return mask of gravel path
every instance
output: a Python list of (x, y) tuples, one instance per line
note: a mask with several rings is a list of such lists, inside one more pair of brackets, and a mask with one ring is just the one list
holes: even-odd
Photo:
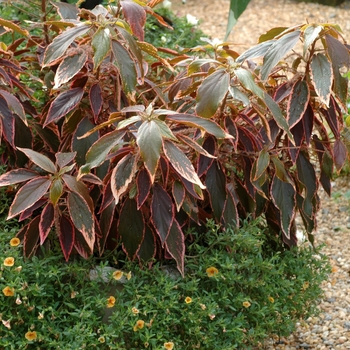
[[(318, 215), (318, 229), (314, 236), (318, 244), (325, 243), (326, 247), (323, 252), (329, 257), (333, 268), (330, 278), (323, 285), (325, 293), (319, 307), (322, 312), (319, 317), (312, 318), (297, 324), (297, 329), (290, 337), (283, 339), (272, 339), (267, 341), (264, 348), (270, 350), (318, 349), (327, 350), (337, 349), (341, 350), (350, 349), (350, 193), (349, 178), (343, 178), (334, 182), (331, 199), (320, 188), (321, 204), (321, 209)], [(239, 19), (229, 39), (237, 45), (236, 51), (242, 52), (256, 43), (259, 36), (273, 27), (286, 26), (291, 26), (307, 22), (329, 22), (339, 24), (343, 30), (345, 39), (350, 42), (350, 1), (347, 1), (340, 6), (335, 8), (312, 3), (300, 3), (290, 0), (251, 0), (246, 11)], [(188, 13), (195, 16), (201, 20), (200, 28), (213, 38), (224, 39), (229, 5), (229, 0), (188, 0), (184, 6), (181, 0), (172, 0), (174, 11), (183, 17)]]

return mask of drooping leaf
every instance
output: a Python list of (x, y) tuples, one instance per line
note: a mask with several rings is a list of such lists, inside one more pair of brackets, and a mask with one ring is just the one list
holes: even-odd
[(162, 145), (162, 137), (161, 132), (157, 124), (153, 120), (142, 122), (142, 124), (138, 129), (136, 141), (140, 149), (140, 154), (143, 159), (145, 166), (149, 173), (151, 178), (151, 182), (154, 182), (155, 173), (158, 166)]
[(80, 87), (76, 87), (66, 91), (65, 91), (58, 95), (55, 100), (51, 103), (45, 122), (42, 127), (44, 127), (51, 123), (51, 122), (55, 122), (64, 117), (77, 106), (80, 102), (84, 94), (84, 89)]
[(27, 226), (28, 227), (25, 233), (23, 243), (23, 248), (25, 257), (29, 258), (34, 254), (38, 244), (39, 236), (39, 227), (40, 216), (36, 216)]
[(92, 134), (83, 138), (79, 138), (94, 127), (94, 124), (90, 121), (88, 117), (86, 117), (81, 120), (76, 128), (75, 132), (73, 134), (72, 141), (71, 146), (72, 144), (72, 150), (76, 152), (76, 162), (78, 166), (85, 164), (87, 155), (89, 151), (93, 144), (99, 140), (99, 136), (98, 132)]
[(324, 27), (313, 24), (307, 26), (303, 33), (304, 39), (303, 56), (305, 57), (306, 52), (311, 44), (315, 43), (314, 42), (317, 38), (320, 32), (321, 32), (323, 28)]
[(95, 122), (97, 122), (99, 114), (101, 111), (103, 103), (102, 92), (100, 84), (96, 83), (97, 84), (92, 85), (89, 92), (89, 98), (92, 111), (93, 111), (94, 117)]
[(9, 109), (5, 99), (4, 99), (0, 97), (0, 141), (2, 137), (7, 140), (8, 143), (14, 148), (16, 147), (15, 142), (15, 119), (13, 114)]
[(43, 67), (48, 66), (55, 63), (56, 60), (62, 57), (67, 49), (76, 38), (85, 34), (90, 30), (91, 26), (86, 22), (74, 27), (68, 29), (61, 34), (54, 38), (54, 39), (47, 48), (45, 52), (43, 63)]
[(109, 235), (113, 220), (114, 219), (115, 205), (114, 201), (110, 201), (112, 202), (102, 210), (100, 214), (99, 224), (101, 232), (102, 237), (98, 240), (99, 252), (100, 256), (103, 254), (106, 242)]
[(10, 208), (8, 218), (9, 219), (14, 217), (26, 209), (30, 207), (46, 194), (50, 186), (51, 182), (47, 177), (36, 177), (28, 182), (21, 188), (20, 188), (15, 197)]
[(82, 49), (79, 48), (74, 51), (69, 53), (62, 61), (59, 65), (56, 72), (54, 81), (55, 85), (54, 84), (54, 89), (58, 89), (61, 85), (67, 82), (73, 78), (81, 69), (85, 64), (88, 58), (86, 52)]
[(312, 82), (314, 86), (316, 92), (321, 101), (328, 107), (331, 93), (332, 82), (333, 78), (333, 74), (331, 64), (325, 55), (321, 53), (316, 53), (318, 54), (313, 55), (311, 61), (310, 68), (311, 66), (311, 74)]
[(290, 229), (294, 216), (296, 201), (295, 194), (295, 190), (293, 186), (288, 182), (282, 181), (275, 175), (272, 181), (271, 194), (273, 202), (280, 211), (281, 227), (284, 235), (289, 239), (290, 237)]
[(40, 241), (40, 245), (42, 245), (45, 241), (54, 223), (54, 207), (51, 203), (47, 203), (47, 204), (44, 208), (40, 216), (39, 229)]
[(291, 50), (292, 50), (298, 41), (301, 33), (300, 30), (296, 30), (282, 36), (278, 40), (273, 43), (264, 56), (263, 65), (261, 72), (261, 76), (262, 80), (266, 80), (268, 77), (271, 71), (282, 58)]
[(135, 67), (135, 63), (130, 54), (119, 41), (112, 40), (112, 48), (113, 54), (115, 58), (115, 62), (118, 68), (123, 84), (124, 91), (131, 94), (134, 90), (137, 82), (137, 73)]
[(0, 176), (0, 186), (7, 186), (12, 185), (26, 181), (34, 178), (38, 176), (38, 173), (35, 172), (30, 170), (24, 169), (14, 169)]
[(216, 161), (214, 161), (209, 168), (206, 174), (206, 178), (205, 182), (208, 192), (213, 213), (217, 222), (220, 222), (221, 218), (223, 214), (225, 203), (227, 198), (226, 185), (226, 179), (225, 175), (221, 169), (219, 163)]
[(111, 176), (111, 187), (113, 195), (115, 199), (115, 204), (118, 204), (120, 196), (126, 191), (137, 171), (137, 162), (138, 158), (136, 154), (128, 153), (125, 157), (121, 159), (113, 170)]
[(173, 115), (167, 115), (166, 120), (172, 121), (177, 123), (184, 124), (191, 127), (195, 127), (199, 128), (216, 137), (217, 138), (232, 138), (232, 136), (227, 133), (216, 123), (214, 121), (190, 114), (175, 114)]
[(252, 181), (257, 181), (263, 174), (266, 170), (269, 165), (270, 161), (270, 157), (269, 152), (264, 149), (259, 153), (259, 155), (256, 161), (256, 171), (253, 175), (252, 177)]
[(0, 94), (5, 100), (10, 111), (15, 114), (19, 116), (24, 123), (26, 125), (27, 125), (27, 121), (24, 109), (22, 105), (15, 95), (11, 94), (8, 92), (2, 89), (0, 89)]
[(349, 52), (345, 45), (331, 35), (327, 34), (325, 35), (326, 41), (326, 49), (331, 61), (334, 78), (334, 86), (333, 88), (335, 93), (342, 103), (345, 109), (347, 99), (348, 91), (348, 78), (342, 75), (339, 70), (343, 68), (349, 69), (350, 65), (350, 59)]
[(94, 63), (94, 71), (96, 72), (98, 68), (104, 59), (108, 54), (111, 48), (111, 41), (110, 37), (111, 35), (110, 31), (108, 27), (100, 26), (97, 30), (93, 36), (91, 43), (94, 53), (93, 59)]
[(145, 226), (144, 219), (141, 211), (137, 209), (136, 201), (132, 199), (127, 198), (121, 210), (118, 225), (118, 232), (121, 238), (124, 251), (125, 251), (129, 259), (133, 260), (139, 250), (141, 245), (144, 238)]
[(348, 153), (347, 148), (342, 140), (338, 139), (336, 141), (335, 139), (333, 150), (334, 157), (334, 161), (336, 168), (338, 172), (338, 174), (344, 165), (347, 158)]
[(174, 220), (170, 228), (170, 230), (165, 242), (165, 246), (169, 254), (173, 257), (177, 264), (177, 268), (184, 278), (184, 260), (185, 252), (184, 235), (178, 222)]
[(219, 69), (204, 79), (198, 90), (196, 101), (197, 101), (196, 112), (200, 117), (209, 118), (213, 116), (217, 110), (220, 103), (221, 103), (228, 91), (230, 79), (230, 74), (223, 69)]
[(340, 138), (340, 128), (339, 117), (337, 109), (337, 103), (333, 97), (334, 96), (331, 96), (329, 106), (326, 111), (324, 108), (320, 108), (321, 113), (323, 114), (328, 124), (336, 139)]
[(18, 219), (19, 223), (20, 222), (29, 218), (34, 215), (34, 211), (38, 209), (48, 202), (46, 198), (42, 197), (44, 198), (39, 199), (38, 201), (28, 208), (21, 213)]
[[(197, 167), (198, 176), (201, 176), (206, 173), (206, 172), (211, 165), (213, 161), (213, 157), (207, 157), (203, 155), (200, 154), (198, 158)], [(216, 145), (216, 140), (211, 135), (207, 137), (206, 137), (203, 143), (203, 149), (204, 149), (210, 154), (215, 155), (216, 153), (216, 149), (217, 143)], [(238, 137), (235, 138), (235, 139), (237, 143)]]
[(173, 196), (176, 206), (177, 211), (179, 212), (184, 201), (185, 197), (185, 189), (181, 182), (177, 180), (173, 182), (172, 188), (172, 192)]
[(153, 187), (153, 194), (151, 206), (151, 218), (157, 233), (161, 240), (162, 246), (163, 246), (169, 232), (171, 226), (173, 222), (175, 214), (173, 204), (171, 198), (167, 192), (163, 187), (156, 183), (155, 183)]
[(149, 174), (147, 170), (143, 168), (143, 169), (139, 171), (137, 178), (137, 187), (138, 191), (137, 198), (137, 209), (139, 210), (140, 208), (144, 203), (150, 193), (151, 185), (151, 180)]
[(200, 188), (205, 189), (205, 187), (202, 183), (197, 174), (191, 162), (186, 156), (175, 144), (168, 140), (164, 140), (163, 148), (166, 156), (169, 161), (176, 171), (183, 177), (190, 182), (199, 186)]
[(75, 236), (75, 230), (72, 222), (69, 218), (64, 215), (62, 215), (60, 219), (59, 228), (59, 232), (58, 234), (61, 248), (66, 261), (68, 261), (71, 253), (74, 246)]
[(146, 20), (146, 14), (145, 10), (142, 6), (135, 2), (131, 0), (121, 0), (120, 3), (124, 15), (132, 30), (134, 35), (140, 40), (143, 41), (144, 39), (144, 27)]
[(17, 147), (17, 149), (24, 153), (31, 161), (44, 170), (48, 172), (53, 174), (57, 171), (56, 167), (52, 161), (47, 157), (46, 156), (35, 151), (31, 149)]
[(224, 223), (225, 227), (229, 226), (233, 226), (238, 227), (239, 223), (239, 218), (238, 214), (237, 205), (233, 195), (230, 190), (227, 189), (227, 198), (222, 218)]
[(156, 250), (156, 246), (155, 237), (152, 231), (148, 225), (146, 225), (145, 230), (144, 238), (142, 242), (139, 250), (137, 254), (138, 258), (143, 262), (147, 262), (154, 258)]
[(122, 139), (125, 134), (125, 131), (121, 130), (122, 131), (116, 130), (101, 136), (90, 148), (86, 154), (86, 163), (80, 168), (79, 173), (81, 175), (89, 172), (93, 168), (97, 167), (103, 163), (104, 163), (108, 154), (117, 144), (121, 142)]
[(67, 198), (67, 202), (69, 214), (72, 221), (75, 227), (79, 230), (90, 249), (92, 254), (95, 241), (95, 230), (94, 215), (90, 208), (89, 204), (85, 201), (84, 197), (79, 194), (75, 192), (69, 192)]
[(74, 247), (80, 256), (84, 258), (84, 259), (88, 259), (91, 255), (92, 254), (91, 249), (89, 245), (86, 241), (85, 238), (81, 232), (74, 227)]
[(29, 38), (30, 36), (29, 32), (28, 31), (23, 29), (12, 21), (9, 21), (2, 18), (0, 18), (0, 25), (10, 29), (13, 31), (18, 33)]
[(288, 102), (287, 111), (287, 118), (290, 129), (297, 124), (303, 116), (306, 110), (310, 96), (310, 93), (308, 87), (307, 82), (303, 80), (298, 80), (293, 86), (291, 94)]

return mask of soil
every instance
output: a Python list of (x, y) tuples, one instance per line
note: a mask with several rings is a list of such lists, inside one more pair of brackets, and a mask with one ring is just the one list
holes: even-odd
[[(326, 244), (323, 253), (328, 256), (332, 265), (332, 273), (328, 281), (324, 282), (323, 287), (325, 294), (319, 305), (321, 312), (320, 316), (300, 321), (295, 332), (286, 339), (268, 339), (264, 345), (263, 349), (276, 350), (312, 349), (329, 350), (338, 349), (342, 350), (350, 349), (350, 188), (350, 177), (340, 177), (332, 183), (332, 196), (328, 197), (320, 187), (321, 208), (317, 217), (318, 227), (314, 235), (317, 244)], [(331, 7), (313, 3), (304, 3), (291, 0), (251, 0), (246, 10), (239, 19), (228, 39), (233, 45), (233, 49), (240, 53), (257, 43), (259, 36), (274, 27), (289, 27), (304, 23), (337, 23), (342, 29), (345, 40), (350, 42), (350, 0), (337, 7)], [(178, 15), (183, 16), (190, 14), (200, 20), (199, 28), (213, 39), (217, 38), (223, 40), (225, 34), (230, 0), (187, 0), (186, 5), (180, 0), (172, 0), (172, 8)]]

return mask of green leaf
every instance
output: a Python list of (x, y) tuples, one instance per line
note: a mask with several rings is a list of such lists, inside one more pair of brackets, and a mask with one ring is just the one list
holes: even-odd
[(65, 31), (61, 34), (54, 38), (52, 42), (46, 49), (43, 62), (43, 67), (48, 66), (55, 63), (56, 60), (63, 56), (67, 49), (76, 38), (84, 34), (90, 30), (91, 26), (87, 23), (83, 23), (75, 27), (70, 28)]
[(258, 40), (259, 43), (265, 42), (275, 38), (277, 36), (284, 32), (289, 27), (276, 27), (269, 30), (265, 33), (261, 35), (260, 36)]
[(53, 181), (50, 190), (50, 200), (54, 207), (57, 203), (63, 192), (63, 185), (61, 179), (57, 179)]
[(27, 148), (23, 148), (17, 147), (17, 149), (24, 153), (31, 161), (44, 170), (50, 173), (54, 174), (57, 170), (55, 164), (47, 157), (33, 150)]
[(284, 35), (276, 41), (273, 44), (266, 53), (264, 57), (263, 64), (261, 71), (261, 79), (265, 81), (268, 77), (271, 71), (282, 58), (295, 46), (298, 41), (300, 37), (300, 30), (295, 30), (295, 31), (288, 33)]
[(331, 92), (333, 78), (333, 74), (331, 64), (325, 55), (319, 53), (312, 56), (311, 63), (310, 68), (311, 66), (311, 74), (312, 82), (314, 86), (316, 92), (321, 101), (329, 108), (329, 104)]
[(118, 41), (112, 40), (112, 50), (115, 58), (115, 62), (118, 68), (123, 84), (124, 91), (131, 94), (134, 90), (137, 83), (137, 76), (134, 59), (133, 61), (130, 54)]
[(201, 146), (191, 138), (185, 135), (178, 134), (177, 137), (187, 145), (193, 149), (198, 153), (203, 155), (209, 158), (216, 158), (218, 157), (214, 156), (208, 152)]
[(190, 114), (176, 114), (174, 115), (167, 115), (166, 120), (172, 121), (177, 123), (184, 124), (190, 127), (195, 127), (199, 128), (216, 137), (217, 138), (225, 138), (229, 139), (233, 137), (224, 131), (218, 124), (211, 120), (203, 118)]
[(115, 130), (103, 136), (96, 141), (90, 148), (86, 155), (86, 164), (82, 166), (79, 170), (79, 177), (83, 174), (87, 173), (93, 168), (97, 167), (103, 163), (104, 163), (108, 154), (122, 139), (126, 131)]
[(248, 106), (250, 105), (250, 101), (248, 96), (236, 87), (230, 86), (229, 89), (230, 94), (233, 99), (238, 100), (242, 102), (244, 106)]
[(168, 253), (173, 257), (177, 264), (177, 268), (184, 278), (184, 260), (185, 252), (184, 235), (178, 222), (174, 220), (165, 243)]
[(208, 118), (212, 117), (215, 113), (220, 103), (221, 103), (228, 91), (230, 79), (230, 74), (223, 69), (219, 69), (204, 79), (198, 90), (197, 97), (196, 99), (197, 103), (196, 110), (197, 114), (203, 117)]
[(138, 156), (130, 153), (121, 159), (113, 170), (111, 176), (111, 187), (113, 195), (115, 199), (115, 204), (118, 204), (120, 196), (126, 191), (135, 174), (137, 171), (137, 164)]
[(52, 182), (46, 177), (38, 177), (31, 180), (22, 187), (20, 188), (15, 197), (10, 208), (8, 218), (6, 219), (10, 219), (32, 206), (34, 204), (46, 194)]
[(118, 225), (118, 232), (120, 235), (122, 242), (123, 248), (129, 258), (129, 259), (133, 260), (139, 250), (143, 240), (144, 239), (145, 225), (142, 213), (141, 211), (137, 209), (136, 201), (131, 199), (127, 198), (121, 210)]
[(54, 80), (55, 84), (53, 88), (55, 89), (59, 88), (62, 84), (66, 83), (76, 75), (86, 63), (88, 57), (86, 53), (83, 49), (78, 49), (75, 51), (71, 52), (63, 59), (58, 68), (56, 72)]
[(259, 155), (256, 161), (256, 171), (254, 175), (253, 173), (252, 180), (253, 181), (257, 181), (263, 174), (266, 170), (269, 165), (270, 161), (270, 157), (269, 152), (264, 149), (259, 153)]
[(313, 25), (310, 25), (305, 29), (303, 34), (304, 38), (303, 56), (305, 57), (306, 53), (306, 52), (311, 44), (315, 41), (321, 31), (322, 31), (323, 27), (321, 26), (316, 25), (312, 24)]
[(151, 178), (151, 182), (154, 182), (155, 173), (158, 166), (162, 145), (162, 135), (160, 130), (156, 122), (152, 120), (143, 122), (139, 129), (138, 129), (136, 141), (140, 149), (140, 154), (143, 159), (145, 166), (149, 173)]
[(119, 130), (123, 129), (130, 125), (134, 124), (142, 119), (141, 118), (139, 115), (136, 115), (121, 121), (118, 123), (117, 128)]
[(289, 127), (291, 128), (297, 124), (303, 116), (307, 108), (310, 96), (308, 85), (304, 80), (297, 80), (293, 86), (289, 99), (287, 109), (287, 119)]
[(90, 209), (89, 205), (81, 195), (75, 192), (70, 192), (67, 197), (67, 201), (70, 217), (75, 227), (79, 230), (92, 253), (95, 241), (95, 233), (94, 214)]
[(214, 60), (216, 59), (204, 58), (197, 58), (195, 59), (188, 59), (184, 62), (188, 63), (186, 62), (190, 61), (190, 64), (187, 65), (187, 71), (188, 75), (190, 75), (199, 71), (202, 66), (206, 64), (212, 63), (216, 65), (221, 65), (220, 61)]
[(167, 158), (176, 171), (183, 177), (190, 182), (198, 185), (200, 188), (205, 189), (205, 187), (199, 178), (191, 162), (181, 150), (176, 146), (175, 146), (173, 142), (164, 139), (164, 144), (163, 146), (164, 152)]
[(236, 76), (242, 85), (248, 90), (252, 92), (261, 99), (263, 100), (264, 98), (264, 92), (255, 82), (253, 75), (250, 71), (247, 70), (242, 68), (237, 68), (239, 69), (234, 70), (234, 72)]
[(275, 175), (272, 184), (271, 193), (273, 202), (280, 211), (280, 215), (281, 227), (284, 234), (290, 240), (290, 228), (294, 217), (296, 201), (296, 195), (294, 187), (290, 183), (282, 181)]
[(108, 54), (111, 48), (110, 32), (109, 28), (105, 27), (99, 27), (95, 34), (94, 35), (91, 43), (94, 53), (93, 59), (94, 63), (94, 71), (96, 72), (101, 63)]
[[(163, 138), (166, 138), (171, 139), (175, 141), (177, 141), (177, 139), (171, 130), (164, 121), (157, 119), (153, 119), (156, 124), (157, 124), (159, 128)], [(177, 115), (177, 112), (176, 113)]]
[(250, 1), (251, 0), (230, 0), (230, 5), (228, 21), (224, 41), (227, 41), (227, 39), (230, 34), (232, 29), (236, 23), (238, 19), (245, 10)]
[(23, 169), (14, 169), (0, 176), (0, 186), (7, 186), (12, 185), (26, 181), (34, 178), (38, 176), (38, 173), (29, 170)]

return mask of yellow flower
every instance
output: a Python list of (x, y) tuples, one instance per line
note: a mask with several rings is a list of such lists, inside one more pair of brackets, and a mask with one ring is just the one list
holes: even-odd
[(13, 247), (15, 247), (19, 245), (20, 243), (20, 239), (16, 237), (12, 238), (10, 241), (10, 245)]
[(269, 295), (268, 300), (272, 303), (274, 303), (274, 298), (270, 296)]
[(123, 274), (123, 272), (119, 270), (115, 270), (117, 271), (113, 272), (113, 278), (116, 280), (120, 280), (122, 278)]
[(307, 281), (303, 283), (303, 288), (302, 286), (303, 290), (307, 290), (305, 289), (309, 288), (309, 282)]
[(164, 348), (167, 350), (172, 350), (174, 347), (174, 343), (172, 342), (168, 342), (164, 343)]
[(101, 343), (105, 343), (105, 338), (102, 336), (98, 338), (98, 341)]
[(6, 266), (10, 267), (14, 265), (14, 258), (12, 257), (8, 257), (4, 259), (4, 266)]
[(25, 338), (29, 341), (32, 341), (36, 339), (37, 337), (37, 333), (34, 331), (29, 331), (25, 334)]
[(116, 301), (115, 297), (111, 296), (107, 299), (107, 308), (111, 308), (115, 305), (115, 301)]
[(14, 296), (14, 288), (12, 288), (8, 286), (6, 287), (2, 290), (4, 295), (7, 296)]
[(210, 267), (206, 269), (206, 274), (207, 272), (208, 277), (212, 277), (215, 276), (219, 272), (217, 268), (213, 267)]
[(188, 297), (185, 298), (185, 303), (188, 304), (192, 302), (192, 298)]
[(243, 302), (242, 304), (245, 308), (249, 308), (251, 305), (252, 304), (248, 301)]
[(137, 308), (133, 307), (132, 310), (133, 315), (134, 314), (138, 314), (139, 312), (139, 310)]
[(134, 324), (133, 330), (136, 331), (140, 329), (144, 328), (144, 326), (145, 322), (142, 320), (138, 320), (135, 325)]
[(130, 270), (126, 275), (127, 280), (130, 280), (132, 276), (132, 274)]

